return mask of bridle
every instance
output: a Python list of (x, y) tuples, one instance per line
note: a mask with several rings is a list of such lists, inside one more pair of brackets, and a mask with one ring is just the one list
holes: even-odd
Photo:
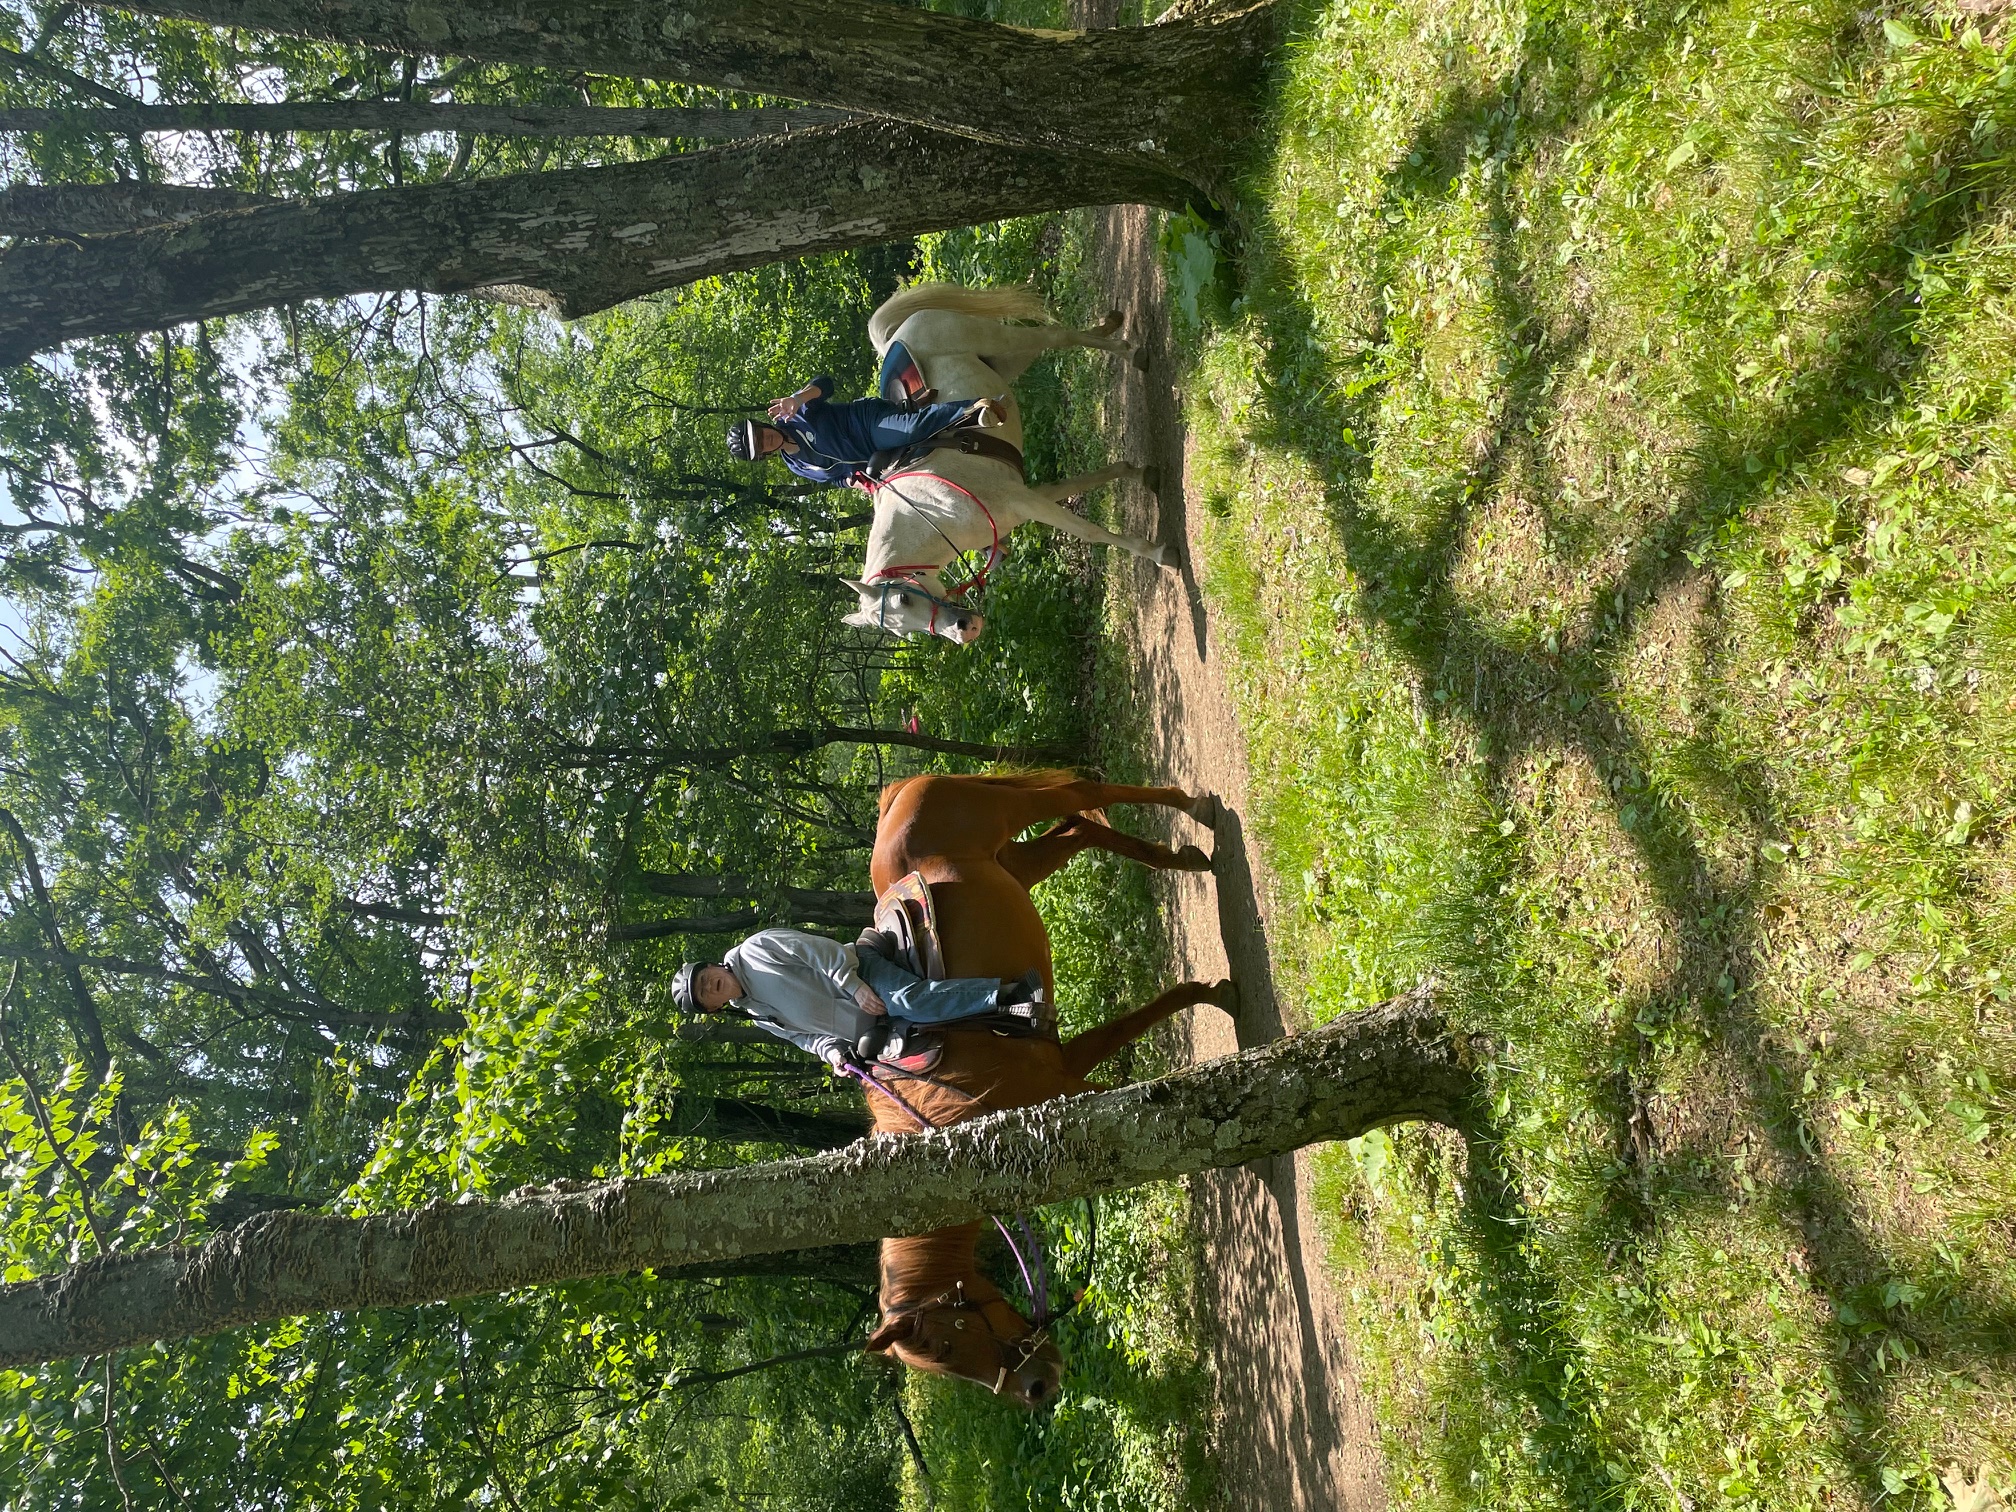
[[(887, 612), (889, 593), (902, 585), (924, 596), (933, 605), (926, 633), (934, 633), (940, 609), (953, 613), (970, 609), (972, 596), (984, 590), (991, 574), (1003, 558), (998, 522), (982, 500), (967, 488), (937, 473), (916, 469), (880, 479), (863, 479), (871, 498), (900, 481), (916, 478), (929, 478), (966, 497), (989, 523), (991, 539), (979, 568), (968, 581), (946, 587), (947, 599), (932, 593), (918, 575), (942, 571), (938, 563), (897, 564), (879, 570), (865, 580), (881, 587), (877, 621), (878, 627), (888, 633)], [(955, 560), (964, 553), (935, 521), (913, 505), (913, 510), (945, 541)], [(911, 502), (897, 489), (897, 498)]]
[[(952, 1287), (925, 1299), (895, 1308), (885, 1315), (885, 1321), (940, 1311), (975, 1315), (1001, 1354), (1002, 1361), (990, 1390), (998, 1396), (1004, 1392), (1011, 1377), (1029, 1363), (1048, 1340), (1051, 1327), (1062, 1312), (1038, 1322), (1027, 1334), (1019, 1338), (1002, 1335), (988, 1311), (991, 1306), (1005, 1309), (1018, 1321), (1022, 1321), (1006, 1298), (1001, 1296), (977, 1301), (964, 1296), (964, 1284), (962, 1280), (953, 1282)], [(964, 1329), (963, 1318), (954, 1322), (954, 1328)], [(1010, 1350), (1015, 1352), (1012, 1360), (1007, 1357)]]

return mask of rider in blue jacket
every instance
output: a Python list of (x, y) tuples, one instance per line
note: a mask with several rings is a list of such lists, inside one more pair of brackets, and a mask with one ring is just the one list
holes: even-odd
[(794, 474), (820, 484), (851, 485), (863, 474), (876, 452), (903, 449), (958, 424), (976, 424), (989, 429), (1005, 424), (1006, 412), (999, 399), (924, 404), (911, 409), (880, 397), (833, 403), (833, 379), (823, 374), (789, 396), (770, 405), (771, 425), (752, 419), (733, 423), (726, 439), (731, 456), (744, 461), (779, 455)]

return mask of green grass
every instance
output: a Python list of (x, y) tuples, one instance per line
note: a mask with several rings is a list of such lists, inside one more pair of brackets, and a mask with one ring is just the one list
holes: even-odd
[(1497, 1036), (1492, 1130), (1476, 1149), (1416, 1128), (1361, 1140), (1328, 1163), (1340, 1286), (1382, 1430), (1396, 1507), (1944, 1507), (1935, 1465), (2016, 1462), (2016, 1183), (2011, 1173), (2012, 726), (2016, 726), (2015, 212), (2006, 160), (2016, 112), (2016, 53), (1941, 14), (1743, 0), (1655, 9), (1416, 3), (1307, 5), (1281, 77), (1269, 153), (1226, 232), (1172, 227), (1172, 278), (1198, 317), (1188, 391), (1207, 537), (1206, 572), (1256, 777), (1249, 821), (1281, 894), (1274, 940), (1285, 997), (1318, 1021), (1436, 976), (1456, 1014)]

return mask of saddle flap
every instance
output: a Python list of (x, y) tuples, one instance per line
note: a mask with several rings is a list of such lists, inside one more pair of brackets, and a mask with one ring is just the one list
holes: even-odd
[(886, 400), (911, 409), (929, 401), (930, 391), (917, 362), (901, 342), (892, 342), (885, 353), (878, 378), (877, 391)]
[(929, 885), (920, 872), (912, 872), (897, 880), (878, 897), (874, 917), (875, 926), (891, 935), (897, 941), (899, 963), (929, 981), (945, 980), (946, 974)]

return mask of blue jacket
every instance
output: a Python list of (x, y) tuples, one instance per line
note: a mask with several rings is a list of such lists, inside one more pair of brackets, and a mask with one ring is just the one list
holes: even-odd
[(878, 398), (832, 403), (834, 384), (830, 375), (818, 375), (806, 386), (818, 390), (817, 396), (808, 401), (797, 416), (773, 423), (799, 450), (781, 454), (792, 473), (818, 483), (846, 485), (866, 466), (878, 448), (871, 432), (876, 421), (891, 413), (900, 413), (900, 406)]
[(822, 374), (806, 386), (818, 391), (793, 418), (771, 422), (799, 450), (781, 453), (792, 473), (818, 483), (848, 485), (864, 470), (878, 451), (906, 448), (964, 420), (973, 408), (969, 402), (940, 402), (909, 408), (879, 397), (832, 403), (833, 380)]

